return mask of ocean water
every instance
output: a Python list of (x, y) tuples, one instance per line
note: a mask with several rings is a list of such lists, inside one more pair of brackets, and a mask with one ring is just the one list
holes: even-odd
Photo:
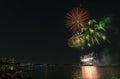
[(120, 79), (120, 66), (84, 66), (74, 65), (66, 64), (62, 65), (58, 64), (45, 64), (47, 65), (43, 65), (37, 66), (35, 71), (31, 72), (25, 72), (24, 76), (26, 77), (26, 78), (30, 76), (31, 77), (34, 79)]
[(30, 72), (25, 72), (24, 76), (25, 76), (26, 79), (29, 75), (30, 76), (34, 79), (72, 79), (71, 76), (73, 70), (76, 70), (74, 69), (78, 67), (74, 67), (76, 66), (65, 64), (67, 65), (60, 65), (56, 64), (52, 65), (54, 64), (48, 64), (50, 65), (47, 64), (45, 65), (43, 65), (37, 66), (36, 71)]
[(83, 66), (76, 64), (39, 64), (41, 65), (37, 65), (33, 68), (23, 68), (26, 69), (31, 69), (34, 71), (24, 71), (22, 75), (22, 79), (120, 79), (120, 66), (116, 65), (118, 66), (114, 65), (116, 66), (90, 66), (86, 65), (88, 66)]

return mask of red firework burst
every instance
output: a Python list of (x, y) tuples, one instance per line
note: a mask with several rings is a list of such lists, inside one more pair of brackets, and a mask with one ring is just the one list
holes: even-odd
[(78, 8), (74, 8), (67, 14), (66, 19), (66, 24), (67, 28), (73, 32), (80, 31), (81, 28), (86, 26), (88, 17), (88, 14), (86, 10)]

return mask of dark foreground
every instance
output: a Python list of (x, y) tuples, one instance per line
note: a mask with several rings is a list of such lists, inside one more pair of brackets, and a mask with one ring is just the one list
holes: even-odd
[(5, 77), (0, 77), (0, 79), (120, 79), (120, 66), (88, 66), (72, 65), (68, 64), (62, 65), (56, 64), (52, 65), (54, 64), (40, 64), (42, 65), (38, 65), (33, 68), (35, 70), (28, 70), (24, 71), (18, 75), (12, 77), (11, 75), (11, 77), (9, 76), (10, 77), (4, 76)]

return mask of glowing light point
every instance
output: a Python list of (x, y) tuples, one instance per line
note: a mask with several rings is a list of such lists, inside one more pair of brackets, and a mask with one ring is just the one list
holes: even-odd
[(90, 33), (94, 33), (94, 30), (93, 29), (89, 29), (90, 31)]
[(106, 40), (107, 38), (104, 34), (102, 37), (103, 40)]
[(90, 43), (86, 44), (90, 47), (92, 46)]

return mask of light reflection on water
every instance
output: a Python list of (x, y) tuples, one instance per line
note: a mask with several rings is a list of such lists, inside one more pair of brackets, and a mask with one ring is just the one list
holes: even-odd
[(80, 66), (80, 68), (79, 66), (77, 70), (76, 68), (76, 70), (72, 72), (72, 78), (75, 79), (99, 79), (98, 76), (98, 72), (96, 66)]
[(116, 66), (79, 66), (77, 69), (72, 72), (72, 79), (120, 79), (120, 67)]
[(108, 66), (88, 66), (72, 65), (43, 65), (45, 66), (41, 66), (39, 70), (40, 71), (33, 72), (34, 79), (120, 79), (120, 67), (116, 67), (112, 66), (114, 67)]
[(96, 67), (97, 66), (81, 66), (81, 69), (82, 79), (98, 79), (98, 73)]

